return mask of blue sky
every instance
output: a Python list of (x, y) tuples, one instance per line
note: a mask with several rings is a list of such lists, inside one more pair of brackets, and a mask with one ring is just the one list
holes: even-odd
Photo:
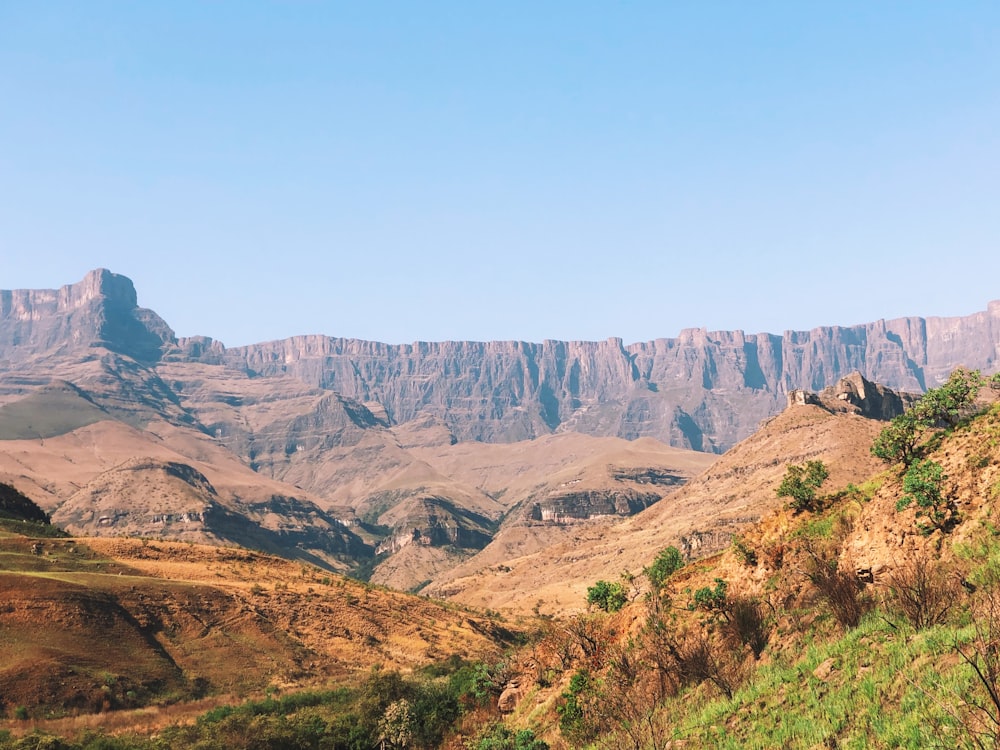
[(134, 279), (142, 305), (158, 311), (179, 335), (208, 334), (232, 346), (311, 332), (401, 343), (417, 340), (654, 339), (691, 327), (776, 332), (910, 315), (968, 315), (1000, 296), (1000, 6), (994, 2), (513, 2), (21, 2), (6, 0), (0, 14), (0, 288), (50, 288), (77, 281), (90, 269), (103, 266)]

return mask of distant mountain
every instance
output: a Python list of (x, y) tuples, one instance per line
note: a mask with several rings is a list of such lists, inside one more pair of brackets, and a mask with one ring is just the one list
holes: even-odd
[[(364, 567), (374, 579), (406, 590), (436, 581), (458, 564), (546, 546), (553, 539), (551, 528), (631, 516), (659, 503), (774, 414), (801, 388), (817, 391), (856, 371), (898, 389), (916, 391), (938, 383), (958, 364), (995, 371), (1000, 343), (1000, 301), (967, 318), (909, 319), (778, 335), (686, 330), (679, 337), (625, 346), (618, 338), (600, 342), (439, 342), (397, 346), (311, 335), (231, 349), (207, 337), (179, 339), (157, 313), (139, 307), (131, 280), (101, 268), (58, 290), (0, 291), (0, 480), (13, 484), (74, 533), (109, 536), (130, 534), (241, 544), (342, 569)], [(874, 417), (890, 418), (904, 402), (858, 377), (853, 386)]]
[[(459, 441), (510, 442), (562, 431), (633, 439), (647, 435), (672, 445), (719, 453), (751, 434), (761, 420), (780, 411), (792, 389), (822, 390), (853, 371), (896, 390), (921, 391), (939, 384), (959, 364), (993, 373), (1000, 367), (1000, 301), (991, 302), (985, 312), (957, 318), (904, 318), (845, 327), (835, 326), (779, 335), (687, 329), (677, 337), (626, 345), (619, 338), (598, 342), (445, 342), (399, 345), (321, 336), (303, 336), (231, 349), (205, 336), (179, 340), (156, 313), (137, 307), (134, 287), (127, 278), (99, 269), (80, 282), (54, 290), (0, 292), (0, 368), (36, 361), (77, 348), (100, 347), (147, 365), (158, 374), (163, 364), (197, 364), (220, 366), (245, 378), (295, 379), (313, 387), (338, 392), (352, 421), (404, 424), (419, 417), (436, 416)], [(149, 380), (149, 399), (170, 400), (155, 381)], [(180, 402), (187, 393), (183, 380), (169, 388)]]

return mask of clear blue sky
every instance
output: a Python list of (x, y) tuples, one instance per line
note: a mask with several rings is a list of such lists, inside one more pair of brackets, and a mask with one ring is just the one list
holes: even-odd
[(134, 279), (141, 305), (157, 310), (180, 335), (205, 334), (234, 345), (310, 333), (399, 342), (454, 339), (653, 339), (691, 327), (775, 332), (909, 315), (960, 315), (980, 310), (1000, 293), (1000, 3), (993, 2), (385, 2), (47, 2), (0, 0), (0, 288), (52, 288), (79, 280), (90, 269), (103, 266)]

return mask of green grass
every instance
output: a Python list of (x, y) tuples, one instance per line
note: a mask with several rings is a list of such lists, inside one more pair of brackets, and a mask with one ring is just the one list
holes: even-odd
[(65, 538), (69, 536), (59, 527), (35, 521), (16, 519), (0, 516), (0, 538), (16, 536), (17, 537), (42, 538)]
[[(704, 696), (704, 692), (694, 691), (667, 709), (675, 713), (675, 737), (702, 746), (725, 748), (808, 748), (836, 745), (840, 748), (918, 748), (940, 745), (954, 722), (947, 708), (973, 685), (972, 671), (953, 658), (954, 644), (968, 643), (972, 636), (972, 627), (941, 626), (917, 633), (900, 622), (888, 622), (873, 613), (856, 629), (828, 643), (814, 643), (793, 663), (778, 662), (761, 667), (732, 700)], [(832, 658), (834, 667), (825, 681), (814, 674), (817, 667)]]
[(0, 440), (32, 440), (52, 438), (94, 423), (112, 418), (106, 412), (73, 391), (50, 389), (30, 395), (23, 399), (0, 407)]

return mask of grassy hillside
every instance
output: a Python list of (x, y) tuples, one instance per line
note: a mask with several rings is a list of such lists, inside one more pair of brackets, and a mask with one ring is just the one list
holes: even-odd
[[(427, 700), (448, 685), (448, 677), (465, 668), (466, 682), (474, 664), (496, 661), (500, 653), (521, 638), (518, 629), (497, 619), (343, 578), (314, 567), (240, 549), (134, 539), (81, 539), (35, 535), (42, 525), (7, 520), (0, 535), (0, 697), (7, 746), (36, 747), (40, 736), (79, 737), (82, 730), (140, 732), (128, 742), (172, 724), (189, 722), (206, 710), (272, 695), (284, 696), (283, 713), (310, 706), (330, 717), (358, 711), (368, 717), (382, 714), (389, 703), (366, 700), (364, 690), (384, 690), (391, 699)], [(273, 710), (267, 708), (237, 711), (227, 726)], [(436, 738), (450, 727), (458, 712), (427, 729)], [(464, 682), (451, 689), (449, 700), (455, 702), (469, 690)], [(229, 735), (212, 746), (251, 746)], [(180, 736), (175, 747), (191, 747), (194, 735)]]
[(548, 632), (520, 662), (521, 696), (509, 724), (531, 727), (556, 748), (776, 747), (801, 748), (994, 747), (1000, 738), (1000, 582), (1000, 404), (979, 405), (920, 427), (910, 466), (931, 460), (943, 468), (938, 490), (951, 509), (938, 525), (929, 524), (929, 509), (920, 505), (906, 463), (894, 463), (832, 495), (819, 491), (814, 512), (783, 508), (737, 536), (729, 550), (685, 566), (657, 590), (643, 577), (617, 581), (629, 602), (618, 612), (603, 612), (598, 605), (573, 618), (552, 621)]
[[(242, 550), (124, 539), (74, 540), (39, 541), (13, 535), (3, 539), (7, 610), (0, 612), (0, 634), (24, 639), (5, 653), (30, 655), (3, 665), (4, 695), (14, 696), (33, 665), (54, 658), (47, 685), (73, 683), (90, 702), (79, 711), (119, 710), (86, 724), (66, 725), (76, 710), (65, 692), (52, 702), (7, 706), (8, 747), (125, 748), (229, 747), (444, 748), (483, 750), (727, 748), (986, 748), (1000, 743), (1000, 410), (997, 389), (988, 384), (954, 404), (934, 390), (908, 416), (877, 431), (841, 428), (814, 410), (789, 413), (749, 444), (753, 465), (724, 467), (738, 506), (738, 482), (754, 493), (771, 492), (772, 511), (738, 533), (724, 551), (672, 568), (669, 555), (646, 559), (646, 568), (591, 582), (587, 611), (521, 621), (528, 644), (509, 649), (519, 635), (500, 619), (326, 575), (320, 570)], [(829, 443), (765, 455), (794, 429), (799, 439), (821, 433)], [(164, 710), (163, 717), (148, 720), (129, 713), (127, 700)], [(887, 459), (879, 463), (838, 458), (867, 452), (874, 442)], [(838, 457), (827, 481), (807, 468), (827, 456)], [(90, 626), (115, 635), (98, 648), (85, 649)], [(903, 431), (902, 451), (884, 451), (885, 439)], [(62, 745), (32, 730), (71, 736)], [(187, 713), (172, 715), (170, 705), (187, 705)]]

